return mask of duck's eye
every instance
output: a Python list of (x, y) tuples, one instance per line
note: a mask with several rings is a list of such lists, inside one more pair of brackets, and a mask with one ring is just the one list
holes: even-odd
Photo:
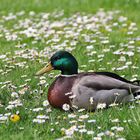
[(54, 58), (56, 59), (54, 60), (59, 60), (61, 58), (58, 56)]

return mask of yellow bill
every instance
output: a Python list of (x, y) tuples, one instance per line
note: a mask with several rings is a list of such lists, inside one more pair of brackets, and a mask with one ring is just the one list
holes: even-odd
[(46, 66), (36, 73), (36, 76), (43, 75), (43, 74), (48, 72), (54, 69), (52, 65), (51, 66), (51, 62), (49, 62)]

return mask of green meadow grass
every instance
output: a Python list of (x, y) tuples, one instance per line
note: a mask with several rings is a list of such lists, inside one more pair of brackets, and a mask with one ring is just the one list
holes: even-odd
[[(26, 83), (21, 76), (26, 74), (31, 81), (28, 82), (30, 88), (27, 93), (20, 97), (23, 102), (24, 106), (9, 111), (5, 110), (5, 108), (10, 100), (12, 100), (10, 95), (11, 91), (10, 89), (0, 89), (0, 103), (4, 106), (0, 108), (0, 114), (4, 114), (10, 112), (13, 114), (18, 110), (20, 113), (21, 119), (18, 123), (14, 123), (9, 120), (4, 123), (0, 123), (0, 139), (3, 140), (51, 140), (63, 137), (64, 135), (61, 129), (64, 128), (68, 129), (73, 125), (68, 122), (72, 119), (67, 117), (70, 112), (65, 112), (57, 109), (51, 108), (53, 110), (49, 114), (50, 119), (42, 124), (32, 123), (33, 119), (40, 113), (32, 112), (31, 108), (42, 107), (42, 102), (47, 99), (47, 88), (43, 87), (44, 93), (42, 95), (35, 93), (36, 95), (29, 93), (35, 89), (39, 89), (38, 82), (40, 81), (33, 75), (43, 66), (37, 61), (33, 61), (27, 60), (28, 68), (16, 68), (9, 73), (5, 75), (1, 75), (0, 82), (11, 81), (15, 85), (21, 85)], [(0, 20), (3, 15), (8, 15), (10, 12), (15, 13), (24, 10), (25, 12), (25, 18), (28, 17), (28, 13), (31, 11), (35, 11), (37, 13), (43, 12), (47, 12), (51, 13), (57, 11), (64, 10), (64, 14), (63, 17), (69, 17), (74, 14), (78, 12), (79, 13), (85, 12), (87, 14), (95, 14), (102, 7), (105, 11), (112, 10), (120, 10), (122, 15), (128, 18), (128, 21), (136, 22), (138, 29), (133, 35), (134, 38), (139, 36), (140, 28), (140, 18), (139, 14), (140, 4), (140, 0), (83, 0), (19, 0), (0, 0)], [(75, 123), (79, 126), (84, 124), (88, 130), (92, 130), (95, 132), (93, 136), (82, 133), (75, 133), (72, 139), (77, 140), (82, 140), (91, 139), (101, 132), (104, 132), (111, 129), (111, 127), (115, 126), (124, 128), (125, 129), (121, 132), (114, 133), (120, 138), (124, 138), (128, 140), (138, 140), (140, 137), (139, 129), (140, 131), (140, 105), (137, 103), (130, 103), (132, 104), (122, 105), (95, 112), (72, 112), (77, 115), (75, 119), (73, 119), (77, 121), (82, 114), (88, 114), (90, 119), (96, 120), (96, 123), (88, 123), (86, 119), (82, 122)], [(107, 52), (102, 62), (98, 62), (88, 63), (88, 56), (83, 58), (86, 52), (85, 48), (86, 44), (81, 37), (78, 41), (79, 41), (73, 54), (77, 59), (79, 63), (80, 69), (82, 65), (88, 65), (81, 70), (85, 71), (91, 70), (95, 71), (99, 71), (99, 68), (104, 67), (106, 71), (114, 72), (120, 75), (124, 76), (128, 79), (132, 79), (132, 75), (137, 74), (140, 80), (140, 69), (133, 69), (129, 68), (121, 71), (113, 71), (111, 67), (119, 66), (121, 65), (117, 62), (118, 57), (113, 55), (113, 49)], [(119, 50), (119, 43), (128, 43), (127, 35), (119, 30), (115, 30), (108, 35), (110, 41), (108, 45), (114, 44)], [(2, 37), (0, 39), (0, 55), (10, 52), (9, 59), (14, 53), (17, 48), (13, 47), (19, 43), (16, 41), (8, 41)], [(42, 40), (37, 42), (35, 45), (31, 43), (34, 39), (24, 37), (21, 43), (27, 43), (27, 48), (37, 48), (41, 51), (46, 45)], [(135, 66), (140, 67), (140, 56), (137, 51), (132, 58), (128, 57), (127, 59), (132, 62)], [(108, 46), (97, 43), (95, 48), (98, 54), (102, 54), (102, 50), (108, 48)], [(10, 30), (16, 22), (15, 20), (9, 22), (5, 22), (5, 26)], [(0, 60), (0, 69), (6, 70), (5, 62)], [(46, 75), (46, 81), (50, 84), (56, 78), (51, 78)], [(118, 138), (107, 136), (103, 136), (103, 139), (108, 140), (113, 140)], [(25, 60), (19, 57), (18, 62), (24, 61)], [(139, 47), (140, 42), (136, 42), (135, 46)], [(111, 121), (118, 118), (119, 122), (113, 122)], [(45, 109), (39, 114), (46, 114)], [(107, 62), (113, 62), (109, 65), (107, 65)], [(96, 61), (97, 55), (93, 56)], [(48, 57), (42, 59), (47, 61)], [(59, 73), (58, 72), (54, 72), (54, 75)], [(55, 131), (51, 131), (52, 128)]]

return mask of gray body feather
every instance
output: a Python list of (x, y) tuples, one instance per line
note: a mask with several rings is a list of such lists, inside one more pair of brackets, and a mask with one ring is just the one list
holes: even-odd
[[(133, 93), (136, 93), (140, 91), (140, 86), (139, 86), (129, 83), (104, 75), (88, 75), (77, 79), (74, 84), (72, 90), (73, 95), (75, 95), (75, 96), (72, 100), (72, 105), (77, 106), (79, 107), (77, 108), (84, 108), (88, 110), (95, 110), (98, 104), (100, 103), (104, 103), (108, 106), (111, 104), (116, 103), (120, 103), (127, 102), (133, 99), (134, 98)], [(93, 101), (91, 104), (90, 100), (92, 97)]]

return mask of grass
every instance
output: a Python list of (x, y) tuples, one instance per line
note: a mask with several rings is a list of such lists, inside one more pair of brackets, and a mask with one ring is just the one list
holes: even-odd
[[(102, 132), (109, 131), (114, 132), (115, 136), (102, 136), (102, 138), (106, 140), (111, 139), (124, 138), (130, 140), (138, 140), (140, 136), (139, 132), (140, 116), (139, 102), (115, 107), (95, 112), (73, 112), (76, 116), (75, 118), (71, 119), (67, 116), (71, 112), (66, 112), (49, 107), (49, 106), (43, 108), (42, 102), (47, 99), (47, 86), (39, 86), (38, 84), (41, 80), (33, 75), (44, 65), (43, 63), (47, 61), (52, 52), (57, 51), (53, 47), (60, 44), (62, 45), (65, 40), (68, 40), (67, 46), (62, 49), (75, 48), (72, 52), (76, 57), (79, 63), (80, 69), (82, 71), (110, 71), (126, 77), (127, 79), (131, 79), (135, 77), (139, 79), (140, 76), (139, 71), (140, 60), (139, 53), (139, 48), (140, 42), (138, 39), (131, 44), (129, 41), (139, 37), (140, 25), (139, 13), (140, 5), (140, 0), (120, 0), (122, 1), (114, 0), (106, 0), (102, 1), (96, 0), (70, 0), (72, 1), (64, 0), (29, 0), (31, 1), (23, 0), (18, 1), (14, 0), (1, 0), (0, 5), (0, 16), (1, 14), (0, 23), (0, 56), (6, 54), (6, 58), (0, 59), (0, 69), (1, 73), (0, 86), (0, 104), (4, 106), (0, 108), (0, 114), (4, 114), (8, 113), (15, 114), (18, 110), (22, 119), (16, 123), (11, 122), (9, 119), (1, 123), (0, 132), (0, 139), (8, 140), (37, 139), (35, 140), (50, 139), (48, 140), (59, 138), (65, 135), (62, 128), (68, 129), (72, 126), (75, 125), (79, 126), (79, 131), (84, 126), (88, 131), (91, 130), (95, 132), (92, 136), (85, 133), (75, 132), (72, 138), (77, 140), (92, 139)], [(63, 17), (68, 21), (75, 20), (71, 17), (78, 12), (81, 17), (84, 15), (93, 16), (99, 11), (99, 8), (104, 8), (105, 13), (109, 11), (120, 10), (118, 15), (113, 15), (113, 19), (106, 24), (112, 26), (113, 22), (118, 22), (118, 17), (123, 16), (129, 18), (116, 27), (113, 27), (111, 32), (106, 31), (105, 27), (100, 22), (101, 28), (98, 30), (101, 34), (94, 36), (96, 31), (85, 29), (76, 37), (77, 43), (74, 48), (70, 43), (74, 41), (73, 36), (66, 38), (63, 34), (59, 36), (62, 39), (57, 42), (53, 41), (47, 44), (46, 42), (53, 39), (55, 35), (53, 34), (46, 38), (44, 36), (44, 32), (39, 34), (39, 38), (35, 44), (34, 41), (36, 41), (35, 37), (28, 37), (19, 33), (24, 27), (14, 28), (19, 26), (19, 20), (23, 20), (21, 22), (25, 23), (25, 19), (29, 19), (33, 22), (29, 24), (30, 27), (40, 23), (42, 19), (40, 13), (50, 13), (49, 19), (46, 19), (51, 23), (58, 21), (63, 21)], [(4, 109), (9, 105), (9, 101), (13, 101), (17, 98), (11, 96), (12, 91), (18, 93), (18, 99), (20, 99), (23, 105), (9, 110)], [(44, 114), (50, 117), (44, 124), (33, 123), (33, 119), (39, 114)], [(14, 15), (18, 12), (25, 10), (25, 14), (14, 19), (6, 21), (2, 16), (7, 16), (11, 11)], [(45, 47), (48, 52), (45, 56), (30, 57), (33, 53), (30, 51), (34, 50), (38, 52), (44, 51)], [(129, 25), (133, 22), (135, 22), (138, 29), (132, 35), (128, 35), (129, 29)], [(135, 56), (129, 56), (125, 54), (117, 55), (113, 53), (119, 49), (122, 49), (123, 52), (133, 51)], [(17, 33), (18, 39), (8, 41), (5, 37), (7, 32), (11, 33), (8, 37), (13, 33)], [(114, 126), (119, 127), (123, 127), (124, 131), (114, 131), (110, 129)], [(92, 43), (84, 38), (83, 34), (90, 36), (91, 40), (96, 40), (96, 42)], [(47, 84), (49, 84), (55, 79), (50, 76), (46, 75)], [(64, 10), (64, 15), (58, 17), (54, 17), (60, 10)], [(86, 114), (90, 117), (81, 121), (80, 122), (79, 117)], [(33, 112), (33, 108), (42, 107), (44, 111)], [(21, 57), (17, 55), (15, 51), (23, 51), (27, 58), (21, 54)], [(126, 69), (118, 70), (117, 69), (127, 65), (126, 62), (132, 62)], [(24, 95), (20, 95), (19, 91), (25, 90), (25, 83), (29, 88), (26, 90)], [(85, 46), (93, 45), (95, 47), (91, 50), (87, 50)], [(27, 46), (22, 48), (18, 48), (15, 46), (24, 44), (25, 42)], [(126, 61), (119, 61), (122, 55), (125, 57)], [(65, 32), (62, 27), (54, 29), (57, 31), (59, 30)], [(88, 123), (88, 120), (96, 120), (96, 123)], [(109, 40), (108, 44), (100, 43), (105, 40)], [(34, 11), (35, 15), (29, 15), (30, 11)], [(59, 72), (53, 72), (51, 76), (55, 76)], [(89, 63), (89, 60), (95, 60), (95, 62)], [(114, 118), (119, 120), (117, 122), (113, 122)], [(92, 52), (97, 52), (93, 55), (89, 54)], [(75, 123), (71, 124), (71, 120), (75, 121)], [(67, 26), (73, 28), (72, 24)], [(22, 61), (26, 63), (21, 66)], [(79, 25), (75, 30), (80, 29)], [(130, 46), (134, 46), (134, 48), (129, 48)], [(122, 25), (126, 23), (126, 27)], [(9, 85), (7, 81), (11, 81)], [(115, 45), (115, 48), (110, 46)], [(40, 29), (44, 24), (40, 27), (37, 27)], [(106, 52), (107, 48), (110, 50)], [(105, 56), (98, 56), (102, 54)], [(122, 42), (124, 45), (121, 46)], [(73, 19), (68, 19), (70, 17)], [(85, 56), (83, 60), (83, 55)]]

